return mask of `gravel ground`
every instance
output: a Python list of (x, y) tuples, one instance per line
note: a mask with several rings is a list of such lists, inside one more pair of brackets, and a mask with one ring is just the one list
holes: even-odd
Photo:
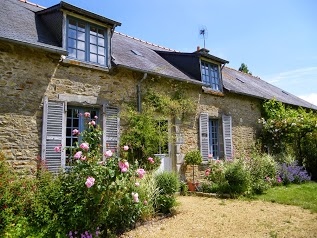
[(176, 215), (161, 220), (149, 222), (121, 236), (123, 238), (170, 238), (188, 238), (192, 237), (207, 238), (207, 237), (214, 238), (228, 238), (232, 237), (239, 238), (255, 238), (259, 237), (264, 238), (317, 238), (317, 213), (313, 213), (298, 207), (259, 201), (242, 201), (238, 200), (210, 198), (191, 196), (178, 196), (179, 205), (176, 210)]

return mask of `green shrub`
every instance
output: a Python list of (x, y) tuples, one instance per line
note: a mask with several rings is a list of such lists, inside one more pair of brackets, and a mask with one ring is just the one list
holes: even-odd
[(163, 172), (155, 176), (156, 184), (159, 191), (159, 195), (156, 200), (155, 207), (158, 212), (166, 214), (171, 212), (172, 208), (176, 205), (176, 201), (175, 194), (179, 189), (180, 185), (178, 177), (179, 176), (175, 173), (167, 172)]
[(172, 195), (178, 191), (179, 190), (180, 184), (177, 173), (172, 172), (163, 172), (155, 176), (157, 186), (159, 190), (161, 195)]
[(237, 159), (232, 163), (228, 163), (225, 172), (225, 178), (226, 182), (219, 184), (219, 188), (220, 192), (224, 193), (228, 193), (233, 196), (240, 195), (241, 195), (247, 192), (249, 188), (250, 184), (250, 174), (243, 162), (243, 161)]
[(188, 193), (188, 186), (186, 182), (182, 181), (180, 181), (180, 187), (179, 192), (180, 190), (180, 195), (186, 196)]
[(260, 194), (270, 188), (272, 184), (272, 180), (276, 179), (277, 173), (277, 164), (274, 160), (270, 155), (254, 155), (253, 157), (245, 159), (245, 162), (250, 173), (251, 187), (251, 193)]

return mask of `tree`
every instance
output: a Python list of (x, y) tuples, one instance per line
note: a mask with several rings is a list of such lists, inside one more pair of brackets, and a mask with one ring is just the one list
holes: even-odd
[(242, 63), (240, 67), (239, 66), (239, 71), (252, 75), (252, 72), (249, 71), (247, 65), (243, 63)]

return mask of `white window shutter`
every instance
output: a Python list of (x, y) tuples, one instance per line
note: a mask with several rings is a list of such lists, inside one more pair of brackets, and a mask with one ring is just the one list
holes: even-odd
[[(66, 104), (63, 102), (54, 102), (48, 101), (48, 97), (45, 97), (43, 107), (43, 117), (42, 140), (42, 159), (45, 163), (45, 164), (49, 171), (56, 173), (65, 165), (65, 150), (62, 148), (65, 148), (65, 136), (66, 132), (65, 127), (65, 110)], [(61, 147), (61, 152), (57, 152), (53, 149), (58, 146)]]
[(200, 150), (204, 161), (207, 161), (208, 159), (208, 155), (210, 152), (209, 147), (210, 149), (209, 142), (209, 118), (208, 113), (202, 113), (200, 114), (199, 123), (200, 143)]
[(106, 150), (112, 150), (117, 153), (118, 153), (119, 144), (120, 130), (120, 125), (119, 112), (118, 108), (114, 107), (110, 107), (104, 104), (103, 107), (103, 151), (105, 154)]
[(232, 139), (232, 118), (233, 117), (224, 115), (222, 116), (223, 128), (224, 148), (224, 150), (225, 158), (228, 159), (228, 158), (232, 159), (233, 152)]

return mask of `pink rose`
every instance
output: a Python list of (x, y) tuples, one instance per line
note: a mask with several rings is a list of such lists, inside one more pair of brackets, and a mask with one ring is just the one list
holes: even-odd
[(212, 159), (211, 158), (214, 156), (212, 154), (208, 154), (208, 158)]
[(79, 113), (80, 118), (83, 114), (81, 113)]
[(86, 156), (82, 157), (81, 158), (82, 161), (86, 160)]
[(129, 167), (129, 164), (126, 160), (125, 162), (119, 161), (119, 168), (121, 169), (121, 173), (122, 171), (123, 173), (128, 171)]
[(129, 146), (127, 145), (126, 144), (123, 148), (125, 152), (126, 151), (129, 150)]
[(81, 145), (80, 143), (80, 148), (86, 151), (90, 150), (89, 149), (89, 144), (87, 143), (82, 143)]
[(148, 160), (152, 165), (154, 163), (154, 159), (151, 157), (149, 157)]
[(145, 205), (149, 205), (148, 204), (147, 200), (144, 200), (143, 204)]
[(140, 183), (136, 182), (135, 185), (137, 187), (141, 186), (140, 185)]
[(92, 177), (88, 177), (85, 183), (85, 184), (87, 187), (88, 188), (92, 187), (94, 185), (95, 179)]
[(72, 132), (73, 135), (75, 136), (80, 134), (79, 130), (78, 129), (74, 129)]
[(80, 159), (82, 155), (82, 151), (79, 151), (75, 153), (74, 158), (76, 159)]
[(136, 193), (132, 192), (132, 197), (135, 203), (138, 203), (139, 201), (138, 195), (139, 197), (138, 193)]
[(104, 155), (107, 157), (111, 157), (113, 154), (111, 150), (107, 150)]
[(146, 172), (144, 169), (137, 169), (137, 173), (140, 179), (142, 179), (144, 176)]
[(90, 113), (89, 112), (85, 112), (84, 115), (86, 118), (90, 118)]
[(98, 116), (93, 117), (96, 119), (98, 119)]
[(96, 123), (93, 119), (92, 121), (87, 124), (94, 126), (95, 126)]
[(55, 146), (57, 147), (54, 147), (54, 151), (56, 152), (60, 152), (61, 150), (61, 148), (59, 146)]

